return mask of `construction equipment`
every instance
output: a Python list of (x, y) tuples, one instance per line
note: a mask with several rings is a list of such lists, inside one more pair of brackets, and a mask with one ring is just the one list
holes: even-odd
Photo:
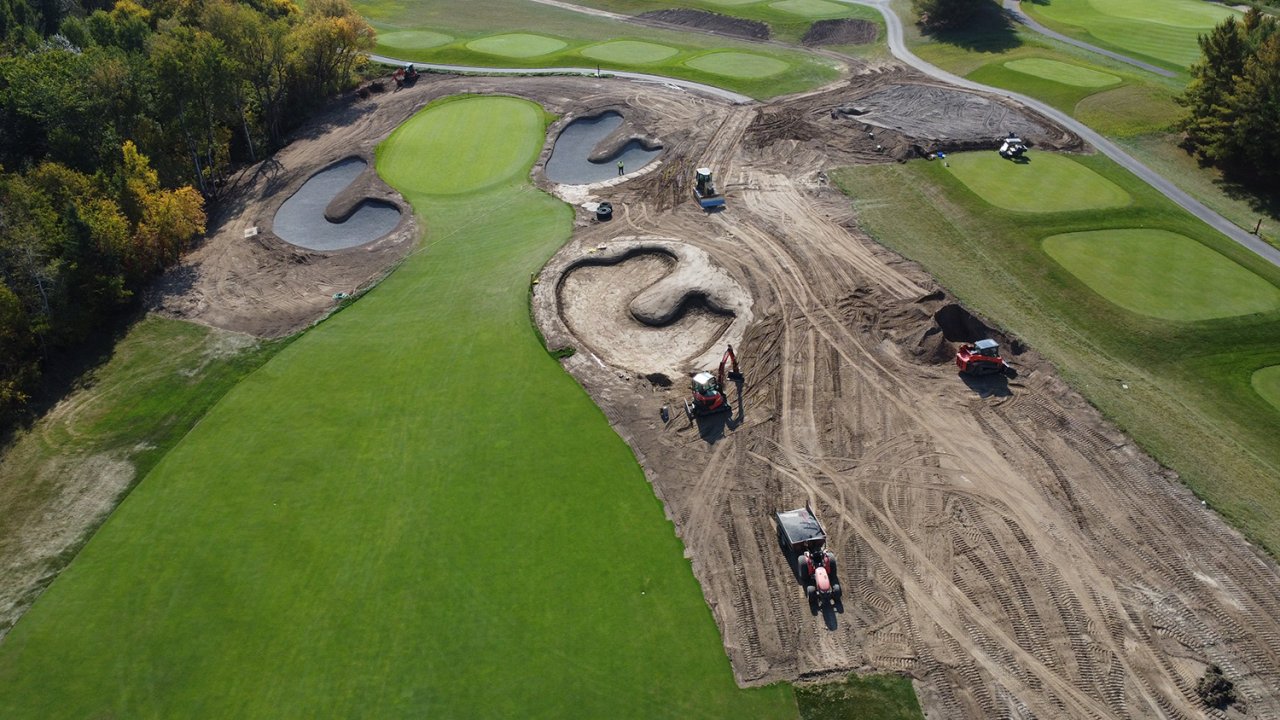
[(727, 368), (732, 366), (726, 377), (738, 383), (743, 379), (733, 348), (730, 344), (721, 358), (717, 374), (713, 375), (707, 371), (702, 371), (693, 375), (691, 383), (692, 396), (685, 401), (686, 413), (691, 420), (696, 418), (732, 410), (724, 391)]
[(725, 197), (717, 192), (714, 182), (711, 169), (707, 168), (697, 168), (694, 194), (702, 209), (710, 209), (725, 206)]
[(775, 513), (780, 541), (787, 552), (789, 562), (794, 563), (798, 580), (805, 589), (811, 608), (815, 610), (828, 601), (834, 603), (841, 597), (842, 589), (837, 577), (837, 564), (835, 554), (826, 548), (826, 536), (823, 527), (807, 503), (803, 508)]
[(414, 85), (419, 77), (419, 72), (413, 64), (409, 64), (402, 68), (398, 68), (393, 74), (393, 78), (396, 84), (397, 88), (401, 88)]
[(999, 353), (999, 345), (996, 341), (989, 339), (984, 339), (972, 344), (963, 344), (956, 353), (955, 362), (961, 373), (972, 375), (987, 375), (1007, 372), (1009, 367)]
[(1003, 141), (999, 149), (999, 154), (1006, 159), (1014, 159), (1021, 158), (1027, 150), (1027, 147), (1019, 137), (1011, 132)]

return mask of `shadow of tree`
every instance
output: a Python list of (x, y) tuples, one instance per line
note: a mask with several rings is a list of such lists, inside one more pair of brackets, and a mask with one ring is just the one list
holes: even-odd
[(939, 42), (976, 52), (993, 53), (1002, 53), (1021, 46), (1022, 42), (1017, 33), (1012, 14), (1004, 10), (995, 0), (981, 2), (967, 21), (960, 26), (924, 31), (925, 36)]

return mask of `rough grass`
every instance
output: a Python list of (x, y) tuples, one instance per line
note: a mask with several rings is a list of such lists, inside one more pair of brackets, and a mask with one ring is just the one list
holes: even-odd
[(591, 46), (581, 51), (584, 56), (606, 62), (615, 62), (625, 64), (648, 64), (664, 60), (678, 53), (677, 49), (669, 46), (652, 43), (635, 41), (614, 41)]
[(860, 676), (852, 674), (842, 682), (797, 686), (795, 692), (802, 720), (923, 720), (923, 715), (909, 678), (893, 675), (878, 675)]
[(1226, 17), (1239, 12), (1218, 4), (1193, 0), (1164, 0), (1154, 3), (1144, 0), (1054, 0), (1042, 4), (1029, 2), (1023, 4), (1024, 11), (1046, 25), (1064, 33), (1136, 58), (1184, 71), (1199, 58), (1198, 36), (1209, 31)]
[[(1113, 138), (1120, 138), (1165, 131), (1172, 127), (1185, 113), (1174, 101), (1174, 93), (1162, 87), (1146, 85), (1126, 85), (1092, 94), (1077, 103), (1072, 114), (1083, 123)], [(1150, 163), (1150, 156), (1144, 153), (1142, 159), (1144, 163)], [(1168, 142), (1171, 150), (1175, 144), (1170, 138)]]
[[(415, 153), (420, 171), (396, 180), (430, 230), (425, 248), (354, 305), (302, 337), (234, 389), (152, 472), (0, 647), (0, 717), (104, 717), (795, 717), (796, 705), (787, 685), (744, 691), (736, 688), (714, 623), (668, 521), (627, 446), (612, 432), (601, 412), (540, 345), (527, 319), (527, 281), (571, 231), (572, 210), (529, 185), (525, 174), (540, 148), (546, 120), (537, 106), (505, 99), (470, 99), (443, 124), (432, 106), (380, 148), (380, 158)], [(426, 195), (436, 169), (457, 168), (456, 148), (475, 127), (500, 119), (509, 130), (507, 152), (524, 155), (520, 172), (467, 197)], [(431, 136), (413, 132), (419, 122), (439, 130)]]
[(1027, 215), (996, 209), (968, 191), (942, 163), (919, 162), (842, 170), (833, 176), (851, 197), (862, 222), (879, 241), (921, 263), (964, 302), (1048, 356), (1065, 378), (1158, 459), (1179, 472), (1187, 484), (1247, 535), (1273, 553), (1280, 552), (1280, 443), (1275, 442), (1280, 412), (1256, 392), (1250, 380), (1257, 369), (1280, 364), (1280, 312), (1196, 322), (1171, 322), (1117, 310), (1115, 305), (1094, 292), (1045, 253), (1040, 239), (1052, 235), (1112, 228), (1155, 228), (1190, 237), (1280, 287), (1280, 271), (1204, 226), (1103, 157), (1087, 156), (1076, 159), (1134, 197), (1131, 205), (1113, 210), (1039, 215), (1027, 223)]
[(1027, 153), (1025, 163), (1009, 161), (993, 151), (952, 154), (947, 157), (946, 166), (963, 184), (988, 203), (1006, 210), (1031, 213), (1049, 213), (1118, 207), (1128, 204), (1132, 198), (1123, 189), (1068, 156), (1032, 151)]
[(790, 14), (811, 18), (833, 18), (844, 17), (848, 15), (847, 6), (825, 0), (781, 0), (769, 3), (770, 8)]
[(1100, 295), (1130, 311), (1172, 321), (1197, 321), (1273, 311), (1280, 307), (1280, 289), (1232, 261), (1185, 236), (1158, 229), (1123, 228), (1056, 235), (1043, 239), (1044, 250), (1055, 260)]
[[(500, 67), (510, 66), (512, 57), (477, 51), (469, 44), (498, 36), (524, 34), (535, 28), (538, 36), (566, 44), (565, 48), (529, 57), (518, 57), (520, 67), (572, 67), (631, 70), (712, 84), (761, 99), (810, 89), (835, 80), (839, 74), (833, 61), (812, 54), (732, 40), (724, 36), (659, 29), (639, 24), (621, 26), (615, 21), (525, 0), (490, 0), (468, 3), (464, 13), (455, 0), (416, 0), (410, 3), (393, 0), (360, 0), (355, 7), (370, 19), (380, 35), (409, 31), (425, 31), (453, 36), (456, 40), (439, 46), (418, 48), (394, 46), (380, 41), (377, 52), (415, 62)], [(764, 76), (756, 70), (742, 75), (716, 75), (684, 62), (715, 50), (747, 53), (786, 65), (781, 72)], [(609, 41), (626, 41), (667, 45), (679, 52), (661, 61), (628, 62), (623, 59), (599, 59), (582, 51)]]
[(1251, 380), (1253, 386), (1257, 393), (1273, 405), (1280, 413), (1280, 365), (1260, 369), (1253, 373)]

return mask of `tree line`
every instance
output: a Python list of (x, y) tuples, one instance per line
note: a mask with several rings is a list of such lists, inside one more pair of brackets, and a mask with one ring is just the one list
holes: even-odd
[(1227, 177), (1273, 199), (1280, 199), (1280, 21), (1253, 8), (1240, 19), (1230, 16), (1199, 40), (1203, 57), (1191, 67), (1192, 80), (1178, 101), (1190, 111), (1178, 127), (1184, 134), (1184, 145), (1203, 160), (1221, 169)]
[(281, 146), (288, 132), (337, 93), (352, 86), (363, 52), (374, 45), (374, 32), (346, 0), (307, 0), (305, 11), (289, 0), (0, 0), (0, 429), (22, 414), (50, 358), (76, 349), (128, 309), (147, 282), (173, 263), (205, 231), (205, 203), (216, 201), (233, 167), (263, 159)]

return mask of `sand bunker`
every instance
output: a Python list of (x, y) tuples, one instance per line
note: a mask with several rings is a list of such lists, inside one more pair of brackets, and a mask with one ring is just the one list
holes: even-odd
[(652, 237), (618, 239), (570, 261), (558, 271), (557, 302), (562, 320), (578, 341), (607, 363), (643, 374), (679, 375), (719, 359), (724, 344), (738, 341), (751, 318), (751, 298), (744, 288), (700, 249), (677, 241)]
[(273, 232), (286, 242), (312, 250), (335, 250), (353, 247), (377, 240), (396, 228), (402, 215), (396, 206), (382, 201), (353, 197), (343, 193), (367, 168), (367, 163), (361, 158), (347, 158), (316, 173), (292, 196), (282, 204), (273, 221)]
[(561, 184), (586, 184), (603, 181), (617, 176), (617, 161), (622, 160), (626, 172), (633, 172), (652, 162), (661, 152), (661, 145), (649, 139), (626, 135), (623, 129), (623, 117), (617, 112), (609, 111), (598, 115), (581, 118), (570, 123), (557, 138), (545, 170), (548, 179)]

